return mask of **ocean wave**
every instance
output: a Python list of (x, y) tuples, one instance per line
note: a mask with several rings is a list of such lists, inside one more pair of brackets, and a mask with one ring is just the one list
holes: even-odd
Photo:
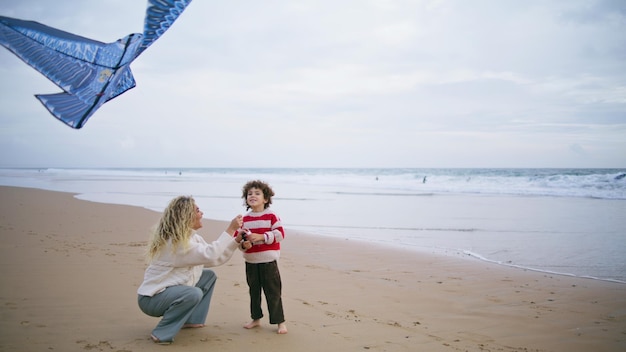
[(271, 183), (284, 185), (325, 187), (329, 193), (348, 195), (411, 196), (431, 196), (441, 194), (460, 194), (573, 197), (626, 200), (626, 169), (493, 169), (489, 168), (475, 169), (412, 169), (400, 168), (394, 169), (356, 168), (352, 169), (298, 168), (112, 168), (102, 169), (45, 168), (41, 169), (0, 169), (0, 184), (6, 183), (6, 178), (21, 177), (23, 182), (76, 182), (80, 181), (105, 182), (123, 181), (128, 182), (161, 182), (180, 183), (237, 182), (242, 184), (249, 179), (263, 179)]

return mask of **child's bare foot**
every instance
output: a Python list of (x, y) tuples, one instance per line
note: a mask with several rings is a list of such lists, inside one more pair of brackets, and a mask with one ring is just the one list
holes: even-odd
[(188, 328), (201, 328), (205, 326), (205, 324), (184, 324), (182, 327), (183, 329)]
[(259, 319), (256, 319), (244, 325), (244, 328), (249, 329), (251, 329), (257, 327), (261, 325)]
[(288, 332), (285, 321), (282, 323), (278, 324), (278, 328), (277, 333), (280, 334), (287, 334)]

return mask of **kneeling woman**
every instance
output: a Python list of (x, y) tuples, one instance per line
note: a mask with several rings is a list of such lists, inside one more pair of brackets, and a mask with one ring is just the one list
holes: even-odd
[(242, 224), (241, 214), (233, 219), (224, 233), (215, 241), (208, 243), (194, 231), (202, 227), (202, 213), (192, 197), (181, 196), (173, 199), (165, 210), (150, 240), (147, 255), (149, 265), (145, 272), (144, 279), (138, 290), (138, 305), (145, 314), (156, 317), (163, 317), (152, 331), (151, 337), (154, 342), (162, 344), (170, 344), (181, 328), (204, 326), (217, 277), (213, 271), (203, 267), (221, 265), (230, 259), (242, 240), (241, 235), (233, 238), (234, 233)]

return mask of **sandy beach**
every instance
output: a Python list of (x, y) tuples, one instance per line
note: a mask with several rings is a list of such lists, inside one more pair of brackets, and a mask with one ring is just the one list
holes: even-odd
[[(240, 351), (252, 348), (261, 351), (615, 351), (626, 351), (626, 284), (547, 274), (485, 263), (475, 259), (406, 251), (347, 240), (340, 240), (288, 231), (279, 265), (283, 281), (283, 299), (289, 334), (279, 336), (265, 318), (263, 327), (251, 330), (241, 328), (249, 320), (247, 287), (242, 256), (237, 252), (228, 263), (214, 269), (219, 278), (205, 328), (182, 330), (171, 346), (156, 346), (148, 337), (157, 320), (142, 313), (136, 304), (136, 290), (142, 279), (145, 265), (142, 253), (150, 229), (161, 214), (140, 208), (87, 202), (75, 199), (72, 194), (22, 188), (0, 187), (0, 258), (2, 269), (0, 288), (0, 351), (107, 351), (130, 352), (162, 350), (181, 351)], [(208, 241), (215, 239), (226, 223), (206, 220), (200, 232)]]

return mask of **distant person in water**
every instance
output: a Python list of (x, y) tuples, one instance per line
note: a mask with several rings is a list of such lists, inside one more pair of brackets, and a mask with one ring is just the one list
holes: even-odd
[(423, 181), (424, 185), (425, 184), (427, 180), (427, 176), (424, 176)]
[(247, 329), (258, 327), (263, 316), (261, 305), (261, 291), (265, 294), (269, 315), (270, 324), (277, 324), (277, 334), (284, 334), (288, 332), (285, 321), (281, 295), (282, 285), (278, 264), (278, 260), (280, 256), (280, 243), (284, 238), (285, 234), (279, 216), (269, 209), (274, 192), (268, 184), (262, 181), (257, 180), (246, 183), (242, 189), (242, 195), (246, 208), (249, 212), (243, 216), (243, 225), (238, 234), (245, 233), (243, 244), (239, 247), (243, 252), (246, 269), (246, 277), (249, 288), (251, 319), (253, 320), (243, 326)]
[(204, 267), (221, 265), (231, 258), (243, 239), (237, 232), (242, 223), (242, 215), (236, 216), (217, 240), (208, 243), (195, 231), (202, 227), (203, 212), (197, 207), (192, 197), (182, 196), (173, 199), (165, 210), (148, 244), (147, 257), (149, 264), (145, 272), (143, 281), (138, 290), (138, 305), (145, 314), (155, 317), (163, 317), (151, 333), (151, 339), (157, 344), (171, 344), (181, 328), (199, 328), (204, 327), (217, 276), (213, 271)]

